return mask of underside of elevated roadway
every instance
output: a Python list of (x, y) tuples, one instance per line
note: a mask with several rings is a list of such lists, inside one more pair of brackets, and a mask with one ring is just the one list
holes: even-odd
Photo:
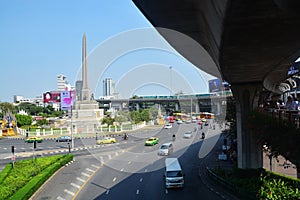
[(260, 96), (265, 90), (281, 94), (290, 88), (283, 83), (288, 76), (287, 71), (300, 55), (300, 0), (294, 0), (180, 0), (133, 0), (136, 5), (163, 37), (181, 54), (198, 68), (229, 82), (232, 87), (233, 94), (237, 100), (238, 162), (240, 168), (255, 168), (262, 167), (262, 156), (261, 147), (256, 144), (245, 124), (247, 113), (258, 106)]
[[(219, 76), (216, 67), (218, 69), (223, 79), (233, 84), (258, 83), (263, 83), (265, 88), (272, 91), (280, 93), (278, 89), (279, 84), (287, 78), (287, 71), (292, 64), (300, 55), (300, 1), (295, 0), (198, 0), (134, 0), (134, 2), (150, 22), (155, 26), (162, 36), (186, 58), (199, 68), (211, 74)], [(194, 41), (178, 39), (179, 36), (169, 31), (172, 30), (177, 31), (189, 37)], [(214, 63), (207, 60), (200, 51), (194, 51), (202, 47), (207, 51)]]

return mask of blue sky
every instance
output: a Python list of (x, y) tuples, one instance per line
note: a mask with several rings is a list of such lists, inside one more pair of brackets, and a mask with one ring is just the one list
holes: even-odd
[[(12, 102), (14, 95), (21, 95), (27, 97), (41, 96), (44, 92), (56, 90), (57, 86), (56, 75), (61, 74), (67, 76), (68, 81), (73, 84), (79, 77), (81, 62), (82, 37), (85, 31), (87, 35), (87, 49), (89, 56), (94, 53), (101, 60), (91, 68), (98, 68), (102, 61), (101, 56), (107, 56), (104, 49), (106, 44), (112, 44), (111, 40), (116, 41), (125, 33), (135, 32), (135, 30), (152, 28), (150, 24), (130, 0), (90, 0), (86, 1), (66, 0), (62, 1), (56, 0), (46, 0), (42, 1), (34, 0), (23, 1), (19, 0), (0, 0), (0, 7), (0, 66), (1, 72), (0, 101)], [(191, 65), (171, 50), (165, 50), (166, 44), (162, 44), (163, 51), (158, 45), (153, 48), (143, 46), (137, 50), (133, 50), (114, 58), (100, 75), (95, 78), (98, 85), (91, 85), (96, 98), (102, 94), (102, 78), (110, 77), (118, 83), (123, 84), (127, 81), (136, 81), (132, 79), (126, 81), (129, 72), (135, 74), (137, 79), (146, 76), (155, 78), (157, 73), (165, 74), (165, 82), (159, 82), (155, 79), (149, 79), (146, 83), (134, 88), (128, 93), (122, 95), (122, 91), (118, 91), (124, 98), (134, 94), (146, 95), (170, 93), (170, 86), (174, 92), (181, 90), (186, 93), (202, 93), (207, 92), (207, 79), (212, 78), (207, 74), (202, 75)], [(131, 70), (151, 65), (162, 66), (162, 71), (145, 74), (140, 70)], [(165, 43), (158, 35), (148, 39), (155, 43)], [(184, 88), (180, 81), (181, 76), (192, 88)], [(167, 69), (172, 65), (172, 73)], [(100, 56), (96, 54), (101, 52)], [(94, 61), (91, 61), (92, 66)]]

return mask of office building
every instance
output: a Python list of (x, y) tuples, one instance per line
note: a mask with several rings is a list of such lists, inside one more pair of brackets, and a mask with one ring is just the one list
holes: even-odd
[(115, 92), (115, 85), (114, 81), (110, 78), (105, 78), (107, 79), (103, 80), (103, 96), (113, 96)]
[(61, 74), (57, 75), (57, 91), (64, 91), (66, 88), (68, 84), (66, 77), (67, 76), (65, 76)]

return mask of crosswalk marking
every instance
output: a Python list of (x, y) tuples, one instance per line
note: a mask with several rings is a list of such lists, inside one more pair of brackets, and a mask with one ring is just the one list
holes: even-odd
[(86, 169), (86, 170), (93, 173), (94, 172), (96, 172), (94, 170), (87, 168)]
[(90, 175), (86, 173), (82, 172), (81, 173), (81, 174), (87, 177), (91, 176)]
[(65, 192), (71, 195), (72, 196), (76, 195), (75, 194), (75, 193), (70, 191), (66, 189), (64, 189), (64, 193)]
[(79, 189), (80, 187), (80, 186), (74, 183), (71, 183), (71, 187), (72, 186)]
[(76, 179), (82, 182), (84, 182), (86, 181), (78, 177)]

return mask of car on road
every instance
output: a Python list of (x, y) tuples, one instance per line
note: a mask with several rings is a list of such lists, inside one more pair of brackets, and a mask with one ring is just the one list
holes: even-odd
[(145, 146), (152, 146), (159, 143), (159, 141), (158, 137), (151, 137), (147, 139), (145, 143)]
[(168, 129), (172, 128), (172, 124), (167, 124), (163, 127), (166, 129)]
[(28, 143), (32, 143), (36, 141), (38, 143), (40, 143), (44, 140), (42, 138), (36, 137), (30, 137), (26, 139), (25, 142)]
[(186, 124), (190, 124), (192, 122), (191, 119), (189, 119), (185, 121)]
[(116, 139), (112, 137), (104, 137), (104, 138), (97, 140), (97, 144), (109, 144), (116, 143)]
[(162, 145), (159, 150), (158, 153), (158, 155), (162, 155), (162, 156), (171, 154), (173, 151), (173, 146), (172, 142), (168, 142), (170, 143), (166, 143), (162, 144)]
[(183, 136), (184, 138), (188, 138), (187, 139), (192, 137), (192, 131), (187, 131), (189, 132), (185, 132)]
[(57, 137), (56, 142), (71, 142), (72, 140), (73, 139), (69, 136), (62, 136), (58, 138)]
[(181, 120), (177, 120), (177, 124), (182, 124), (184, 122)]

